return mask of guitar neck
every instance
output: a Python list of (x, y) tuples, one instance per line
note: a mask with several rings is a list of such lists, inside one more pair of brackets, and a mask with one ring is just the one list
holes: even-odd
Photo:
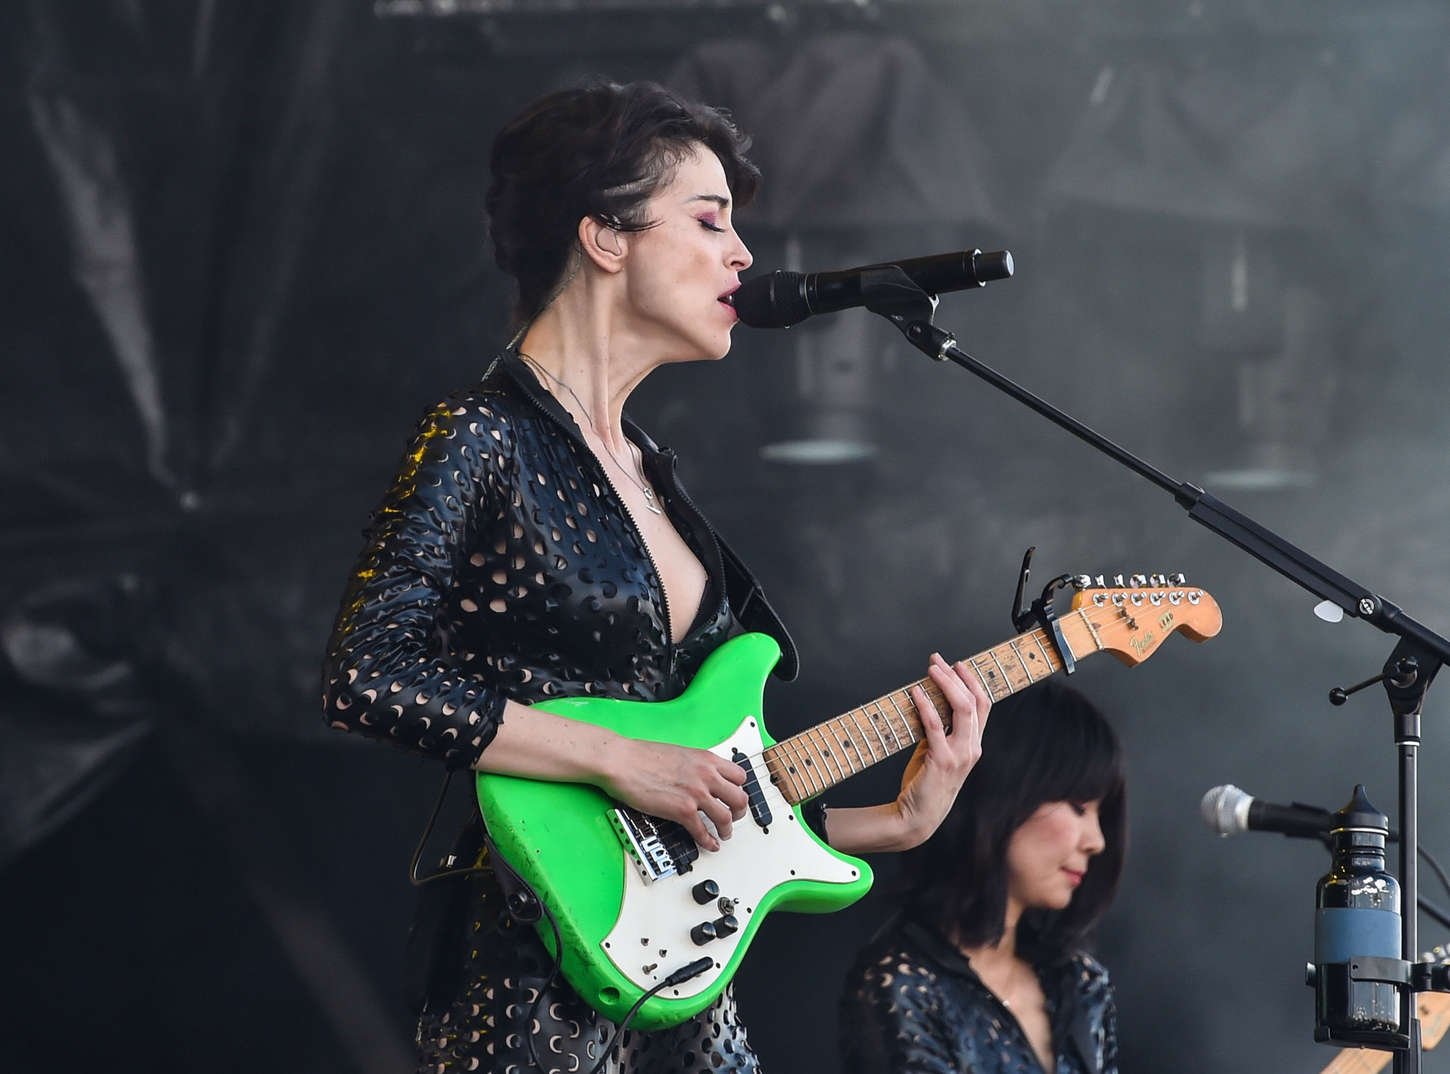
[[(919, 685), (949, 725), (951, 712), (941, 692), (930, 679), (922, 679), (780, 742), (763, 752), (771, 778), (788, 802), (796, 804), (819, 794), (871, 766), (919, 742), (925, 733), (910, 691)], [(1050, 637), (1041, 627), (1020, 635), (966, 660), (994, 702), (1045, 679), (1063, 667)], [(1075, 661), (1104, 648), (1086, 610), (1076, 610), (1058, 619), (1067, 646)]]

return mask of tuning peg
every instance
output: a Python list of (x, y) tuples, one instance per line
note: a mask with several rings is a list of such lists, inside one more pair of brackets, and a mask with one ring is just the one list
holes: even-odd
[(1102, 588), (1106, 587), (1104, 575), (1100, 574), (1095, 577), (1093, 583), (1095, 587)]
[(1147, 579), (1145, 575), (1140, 573), (1132, 575), (1130, 579), (1130, 585), (1136, 587), (1141, 587), (1147, 585)]
[(1124, 577), (1121, 573), (1113, 575), (1112, 580), (1113, 586), (1121, 588), (1125, 585)]
[(1149, 584), (1156, 587), (1167, 586), (1166, 576), (1161, 573), (1154, 573), (1149, 576)]
[(1071, 583), (1075, 589), (1080, 591), (1088, 588), (1092, 583), (1092, 579), (1088, 574), (1075, 575), (1071, 580)]
[(1186, 584), (1186, 577), (1181, 571), (1168, 575), (1168, 583), (1175, 586), (1181, 586)]

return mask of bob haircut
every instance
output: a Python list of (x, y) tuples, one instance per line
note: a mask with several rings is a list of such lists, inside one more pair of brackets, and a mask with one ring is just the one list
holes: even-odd
[(1066, 954), (1082, 943), (1110, 904), (1120, 878), (1126, 847), (1126, 795), (1124, 766), (1118, 738), (1099, 710), (1074, 689), (1049, 681), (993, 705), (983, 739), (982, 759), (969, 774), (948, 816), (930, 839), (905, 857), (907, 900), (913, 911), (966, 948), (996, 943), (1004, 934), (1008, 883), (1006, 852), (1013, 833), (1044, 803), (1097, 801), (1105, 849), (1091, 860), (1083, 882), (1062, 911), (1027, 909), (1018, 925), (1018, 949), (1036, 962)]
[(537, 99), (498, 133), (491, 150), (491, 182), (484, 201), (498, 267), (515, 279), (517, 290), (512, 327), (517, 330), (541, 312), (566, 269), (570, 253), (576, 247), (578, 223), (586, 216), (619, 231), (643, 231), (655, 225), (643, 215), (646, 201), (673, 178), (675, 168), (700, 145), (719, 157), (735, 204), (742, 207), (754, 198), (761, 174), (745, 155), (750, 143), (723, 111), (688, 100), (653, 82), (614, 83), (599, 78)]

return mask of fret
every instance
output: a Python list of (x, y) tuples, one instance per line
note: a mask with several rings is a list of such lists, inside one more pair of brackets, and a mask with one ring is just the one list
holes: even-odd
[(1085, 607), (1078, 610), (1078, 614), (1082, 619), (1087, 628), (1098, 651), (1103, 649), (1104, 645), (1091, 618), (1088, 614), (1088, 609)]
[(838, 783), (845, 778), (846, 774), (841, 767), (839, 760), (831, 746), (831, 739), (824, 729), (824, 725), (818, 725), (812, 730), (821, 744), (816, 746), (818, 760), (826, 762), (823, 766), (826, 770), (828, 776), (833, 764), (837, 773), (831, 784)]
[(784, 758), (785, 751), (778, 745), (765, 751), (765, 756), (772, 783), (776, 786), (787, 801), (794, 803), (803, 800), (806, 796), (803, 789), (789, 772), (787, 762)]
[(887, 730), (891, 732), (892, 738), (894, 742), (894, 749), (890, 752), (894, 753), (903, 748), (900, 738), (897, 734), (896, 730), (882, 708), (880, 702), (880, 698), (875, 703), (877, 709), (876, 718), (878, 723), (885, 722)]
[(1010, 662), (1002, 664), (1010, 692), (1017, 692), (1032, 684), (1033, 679), (1015, 646), (1015, 638), (998, 646), (994, 650), (994, 654), (1001, 656), (1009, 655), (1016, 659), (1016, 666), (1017, 670), (1014, 676)]
[[(813, 765), (809, 754), (805, 752), (799, 740), (801, 736), (797, 735), (786, 740), (783, 744), (790, 748), (792, 756), (796, 761), (795, 769), (798, 774), (802, 772), (813, 782), (818, 782), (819, 778), (813, 769)], [(807, 785), (808, 797), (826, 789), (824, 781), (819, 788)]]
[[(919, 737), (916, 731), (916, 727), (919, 723), (919, 716), (916, 724), (901, 708), (897, 702), (895, 694), (888, 694), (885, 699), (890, 701), (902, 722), (902, 728), (908, 739), (907, 745), (915, 744)], [(924, 688), (928, 685), (924, 682), (916, 684)], [(908, 697), (908, 704), (911, 704)]]
[(1044, 633), (1040, 630), (1036, 630), (1031, 633), (1031, 637), (1036, 644), (1044, 659), (1050, 672), (1057, 670), (1057, 666), (1060, 665), (1060, 659), (1050, 652), (1044, 644)]
[(1023, 673), (1027, 678), (1029, 685), (1037, 681), (1032, 675), (1031, 671), (1022, 655), (1017, 643), (1017, 639), (1013, 639), (1007, 643), (1016, 657), (1022, 668)]
[(998, 657), (995, 649), (989, 650), (989, 654), (992, 658), (1002, 676), (1005, 688), (1009, 695), (1013, 690), (1012, 681), (1005, 668)]
[(793, 796), (792, 801), (801, 801), (811, 796), (811, 790), (800, 771), (800, 766), (791, 745), (791, 739), (786, 739), (777, 744), (772, 750), (780, 759), (783, 777), (790, 781)]
[(894, 747), (887, 742), (884, 734), (882, 733), (878, 719), (874, 719), (866, 706), (861, 706), (857, 711), (867, 717), (867, 724), (876, 736), (882, 747), (884, 757), (893, 755), (899, 749), (899, 745)]
[(866, 744), (871, 753), (871, 763), (874, 764), (878, 760), (875, 749), (865, 731), (861, 726), (857, 714), (861, 710), (857, 709), (848, 713), (857, 728), (860, 735), (866, 742)]
[(864, 706), (859, 710), (867, 716), (869, 723), (881, 743), (885, 756), (891, 756), (901, 748), (899, 741), (888, 721), (886, 729), (892, 731), (892, 742), (888, 743), (881, 727), (884, 714), (878, 701), (871, 703), (877, 707), (874, 714), (868, 706)]
[(851, 770), (841, 778), (857, 774), (871, 763), (863, 758), (855, 735), (847, 724), (848, 713), (834, 719), (828, 723), (832, 730), (832, 736), (840, 750), (840, 755)]
[(977, 663), (981, 655), (970, 658), (967, 662), (977, 676), (984, 689), (989, 693), (989, 697), (994, 701), (999, 700), (993, 685), (995, 681), (995, 675), (984, 674)]

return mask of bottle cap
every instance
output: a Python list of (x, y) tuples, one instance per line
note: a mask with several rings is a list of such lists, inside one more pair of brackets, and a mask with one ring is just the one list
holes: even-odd
[(1368, 800), (1364, 785), (1356, 784), (1351, 800), (1341, 809), (1330, 817), (1330, 832), (1348, 830), (1371, 831), (1388, 836), (1388, 816), (1381, 812)]

